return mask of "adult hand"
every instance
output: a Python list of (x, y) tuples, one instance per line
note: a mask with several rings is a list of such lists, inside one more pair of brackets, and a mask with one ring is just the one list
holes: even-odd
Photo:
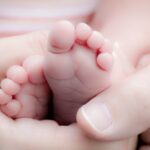
[(83, 106), (79, 111), (77, 116), (78, 124), (91, 136), (103, 140), (118, 140), (129, 137), (137, 135), (150, 127), (150, 90), (150, 65), (139, 71), (125, 80), (121, 83), (113, 86), (109, 89), (94, 98), (88, 103)]
[[(69, 150), (86, 149), (84, 150), (88, 149), (90, 150), (89, 146), (90, 146), (88, 139), (84, 137), (78, 128), (74, 125), (73, 125), (69, 127), (59, 127), (56, 122), (50, 121), (38, 121), (31, 119), (20, 119), (16, 121), (14, 121), (8, 118), (2, 114), (0, 114), (0, 120), (1, 124), (0, 128), (1, 138), (1, 149), (6, 150), (36, 150), (49, 150), (51, 149), (56, 150), (60, 149)], [(95, 143), (97, 142), (93, 142), (93, 146)]]
[[(122, 149), (122, 144), (120, 143), (124, 142), (124, 145), (126, 142), (126, 146), (130, 146), (131, 147), (129, 143), (129, 140), (125, 141), (120, 141), (109, 143), (104, 143), (97, 141), (91, 139), (84, 135), (82, 131), (75, 124), (68, 126), (59, 126), (56, 122), (48, 120), (43, 121), (39, 121), (31, 119), (19, 119), (15, 121), (11, 120), (1, 113), (0, 114), (0, 149), (5, 150), (58, 150), (93, 150), (118, 150)], [(135, 139), (131, 140), (132, 141)]]
[[(0, 149), (5, 150), (60, 150), (58, 149), (65, 150), (105, 150), (120, 150), (122, 147), (122, 142), (125, 144), (125, 142), (121, 141), (110, 143), (101, 143), (85, 136), (83, 132), (79, 129), (77, 125), (75, 124), (68, 126), (59, 126), (56, 122), (48, 120), (42, 121), (35, 120), (31, 119), (23, 119), (13, 120), (7, 117), (2, 113), (0, 113)], [(0, 50), (1, 54), (0, 61), (0, 80), (5, 76), (6, 69), (13, 65), (21, 64), (24, 59), (29, 56), (35, 54), (42, 54), (46, 49), (47, 51), (48, 39), (49, 31), (40, 31), (42, 32), (37, 32), (29, 34), (8, 38), (0, 39)], [(126, 143), (128, 147), (129, 140), (127, 140)]]

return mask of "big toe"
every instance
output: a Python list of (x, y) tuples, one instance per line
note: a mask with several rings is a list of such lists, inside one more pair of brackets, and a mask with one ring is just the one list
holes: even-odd
[(73, 24), (68, 21), (61, 21), (57, 23), (54, 27), (51, 32), (50, 39), (51, 48), (49, 50), (55, 53), (62, 53), (69, 50), (73, 46), (75, 39), (75, 29), (73, 25)]

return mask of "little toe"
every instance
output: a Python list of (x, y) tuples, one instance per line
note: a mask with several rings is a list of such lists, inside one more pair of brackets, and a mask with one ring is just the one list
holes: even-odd
[(0, 105), (5, 105), (6, 104), (12, 100), (12, 97), (4, 92), (4, 91), (0, 89)]
[(56, 53), (62, 53), (67, 51), (70, 50), (74, 43), (75, 39), (75, 29), (73, 25), (73, 24), (68, 21), (61, 21), (57, 23), (53, 29), (50, 36), (50, 42), (51, 46), (49, 50), (50, 51)]
[(19, 113), (21, 109), (21, 105), (18, 101), (14, 99), (14, 100), (11, 101), (7, 104), (1, 107), (2, 112), (9, 116), (10, 117), (14, 117)]
[(6, 72), (7, 78), (8, 78), (19, 84), (23, 84), (23, 83), (27, 82), (28, 78), (27, 72), (26, 72), (24, 68), (18, 65), (17, 65), (10, 67), (7, 72), (7, 74)]
[(113, 56), (109, 53), (102, 53), (98, 55), (97, 58), (97, 62), (100, 68), (106, 71), (110, 71), (112, 69), (113, 65)]
[(20, 89), (20, 85), (16, 83), (10, 79), (6, 79), (8, 78), (4, 79), (1, 81), (1, 87), (4, 92), (9, 95), (14, 95), (18, 93)]
[(102, 47), (102, 45), (104, 41), (103, 35), (100, 33), (96, 31), (93, 31), (91, 35), (87, 41), (87, 45), (90, 46), (88, 47), (94, 50), (97, 50)]
[(85, 23), (81, 23), (77, 25), (76, 30), (76, 38), (77, 42), (82, 44), (83, 43), (86, 41), (87, 41), (87, 40), (92, 33), (92, 29), (86, 24)]
[(44, 83), (45, 81), (44, 75), (43, 72), (43, 56), (37, 55), (33, 55), (35, 56), (31, 56), (26, 59), (23, 63), (23, 66), (27, 72), (29, 77), (29, 80), (33, 83), (37, 84)]

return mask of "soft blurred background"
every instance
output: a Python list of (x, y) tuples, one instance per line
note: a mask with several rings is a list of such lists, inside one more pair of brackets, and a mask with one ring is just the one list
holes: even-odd
[(88, 22), (94, 12), (97, 2), (97, 0), (0, 0), (0, 38), (4, 37), (16, 35), (25, 33), (37, 30), (50, 29), (53, 24), (57, 21), (61, 19), (66, 19), (70, 20), (75, 24), (78, 22)]

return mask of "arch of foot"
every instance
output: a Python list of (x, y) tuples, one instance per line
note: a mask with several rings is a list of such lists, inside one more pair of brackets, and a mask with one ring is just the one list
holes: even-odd
[[(108, 87), (109, 83), (110, 72), (113, 66), (113, 57), (112, 53), (113, 47), (110, 42), (106, 39), (98, 32), (91, 29), (87, 24), (83, 23), (79, 24), (74, 28), (70, 22), (65, 21), (61, 21), (56, 25), (52, 31), (50, 36), (51, 38), (49, 51), (46, 56), (46, 61), (44, 69), (47, 80), (52, 86), (51, 87), (54, 92), (54, 98), (55, 96), (54, 105), (55, 110), (54, 115), (56, 116), (56, 120), (60, 123), (69, 123), (75, 121), (75, 116), (76, 110), (71, 114), (75, 114), (74, 115), (72, 120), (70, 112), (66, 105), (62, 106), (63, 102), (59, 104), (61, 97), (66, 97), (63, 99), (71, 99), (71, 101), (76, 102), (72, 93), (70, 94), (72, 97), (68, 97), (64, 94), (56, 93), (61, 90), (65, 93), (70, 93), (66, 90), (66, 91), (64, 89), (67, 89), (65, 84), (60, 85), (60, 80), (65, 80), (67, 84), (72, 86), (72, 90), (77, 88), (79, 84), (79, 88), (78, 90), (81, 88), (81, 92), (83, 87), (80, 86), (82, 83), (86, 83), (87, 87), (89, 86), (92, 90), (92, 86), (91, 77), (93, 82), (98, 76), (99, 82), (106, 80), (106, 83), (103, 82), (101, 87), (97, 86), (99, 90)], [(76, 82), (70, 82), (71, 81), (66, 79), (74, 78), (74, 75), (78, 80), (83, 79), (80, 83)], [(89, 68), (97, 73), (90, 74)], [(85, 98), (91, 92), (87, 92), (89, 93), (84, 92), (83, 95), (86, 94)], [(88, 96), (91, 97), (97, 93), (93, 90), (93, 95)], [(78, 70), (78, 77), (76, 77), (76, 70)], [(70, 106), (69, 103), (67, 100), (67, 105)], [(52, 82), (54, 78), (56, 82)], [(93, 84), (93, 87), (95, 88), (95, 84)], [(79, 97), (76, 94), (75, 97)], [(59, 90), (60, 87), (64, 87), (62, 88)], [(71, 118), (68, 117), (70, 114)], [(62, 110), (61, 108), (66, 108)], [(65, 116), (64, 114), (69, 114)], [(87, 81), (90, 79), (90, 82)], [(87, 99), (84, 100), (87, 102)], [(80, 100), (80, 95), (79, 98)]]
[(6, 78), (1, 81), (0, 86), (1, 86), (0, 93), (0, 104), (2, 112), (6, 114), (8, 116), (14, 118), (28, 117), (33, 118), (37, 118), (39, 119), (43, 117), (46, 112), (46, 108), (48, 100), (48, 91), (49, 89), (47, 85), (44, 77), (42, 73), (42, 57), (40, 56), (32, 56), (28, 58), (22, 63), (22, 66), (16, 65), (13, 66), (8, 69), (6, 74)]

